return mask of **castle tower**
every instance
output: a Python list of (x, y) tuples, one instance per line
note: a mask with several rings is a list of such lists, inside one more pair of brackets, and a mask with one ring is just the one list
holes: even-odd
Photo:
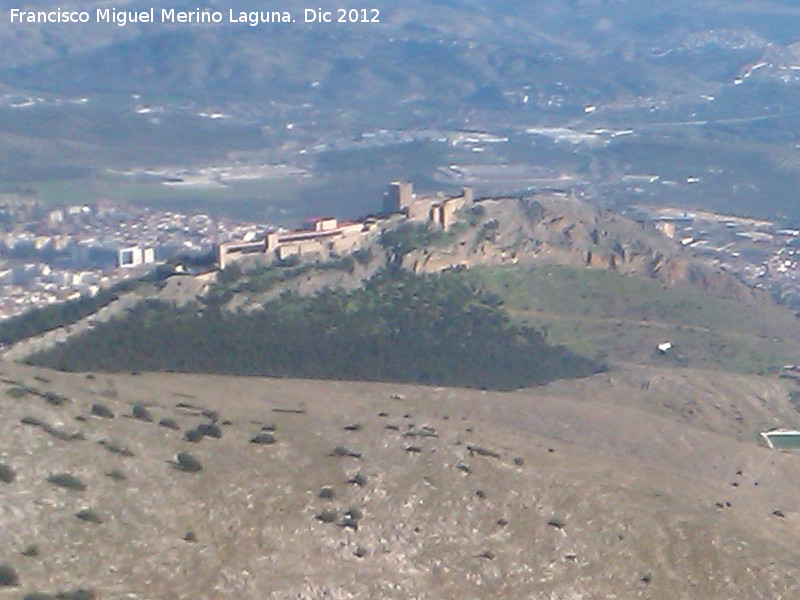
[(267, 234), (265, 241), (265, 251), (268, 253), (273, 252), (277, 249), (280, 244), (279, 239), (279, 234), (276, 232), (272, 232)]
[(384, 212), (387, 214), (404, 211), (413, 201), (413, 183), (406, 181), (395, 181), (390, 184), (384, 198)]

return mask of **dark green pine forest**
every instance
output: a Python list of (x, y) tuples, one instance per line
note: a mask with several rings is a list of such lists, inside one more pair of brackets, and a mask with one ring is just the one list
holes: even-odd
[(546, 342), (540, 331), (511, 322), (497, 297), (476, 291), (455, 274), (419, 277), (397, 270), (381, 272), (356, 291), (328, 290), (307, 298), (288, 292), (264, 305), (264, 311), (234, 313), (224, 309), (220, 301), (180, 307), (157, 301), (144, 301), (122, 319), (99, 325), (92, 331), (31, 359), (36, 364), (72, 371), (173, 371), (305, 378), (405, 382), (507, 390), (541, 384), (555, 379), (590, 375), (604, 367)]

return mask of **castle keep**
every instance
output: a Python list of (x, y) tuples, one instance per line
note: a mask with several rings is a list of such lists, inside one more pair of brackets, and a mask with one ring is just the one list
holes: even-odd
[(433, 195), (419, 195), (413, 192), (413, 183), (405, 181), (401, 182), (392, 182), (384, 199), (384, 214), (403, 213), (411, 220), (418, 221), (427, 221), (433, 225), (447, 230), (454, 221), (454, 215), (456, 211), (474, 202), (472, 187), (464, 187), (460, 196), (448, 197), (440, 193)]
[(223, 270), (231, 261), (248, 258), (261, 263), (269, 263), (275, 260), (285, 260), (294, 256), (302, 260), (326, 259), (350, 253), (362, 246), (371, 236), (380, 231), (389, 220), (401, 215), (409, 220), (429, 222), (432, 226), (447, 229), (454, 223), (456, 211), (474, 202), (472, 188), (463, 188), (461, 195), (450, 197), (440, 193), (432, 195), (419, 195), (414, 192), (412, 182), (392, 182), (384, 197), (384, 218), (371, 217), (360, 221), (339, 221), (333, 217), (319, 217), (306, 219), (306, 228), (287, 232), (279, 231), (267, 233), (264, 239), (252, 241), (230, 241), (221, 243), (218, 248), (218, 266)]

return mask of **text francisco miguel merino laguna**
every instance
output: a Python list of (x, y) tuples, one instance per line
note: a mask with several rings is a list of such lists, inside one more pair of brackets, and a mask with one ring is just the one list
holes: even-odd
[[(14, 8), (10, 10), (10, 22), (23, 24), (30, 23), (111, 23), (122, 27), (130, 23), (159, 23), (192, 24), (208, 23), (215, 24), (224, 22), (245, 24), (254, 27), (264, 23), (292, 23), (296, 20), (289, 11), (241, 11), (230, 9), (226, 15), (220, 11), (212, 11), (207, 9), (181, 10), (163, 8), (158, 10), (151, 8), (147, 10), (135, 11), (118, 10), (114, 8), (98, 8), (93, 11), (81, 11), (56, 9), (45, 11), (31, 11)], [(380, 23), (379, 9), (365, 8), (338, 9), (331, 11), (307, 8), (302, 10), (302, 23)]]

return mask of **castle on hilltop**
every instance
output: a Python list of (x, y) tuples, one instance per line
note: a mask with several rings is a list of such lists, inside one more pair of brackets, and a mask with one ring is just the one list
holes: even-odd
[(409, 220), (426, 221), (435, 226), (448, 229), (454, 221), (454, 216), (456, 211), (474, 203), (473, 190), (469, 187), (464, 187), (460, 196), (448, 197), (440, 192), (434, 195), (419, 195), (413, 192), (413, 183), (405, 181), (401, 182), (391, 182), (384, 199), (384, 214), (401, 213), (406, 215)]
[(441, 193), (430, 195), (414, 194), (412, 182), (392, 182), (384, 196), (383, 217), (370, 217), (357, 221), (340, 221), (333, 217), (317, 217), (306, 220), (304, 229), (289, 231), (276, 231), (267, 233), (264, 239), (249, 241), (229, 241), (218, 244), (218, 267), (223, 269), (233, 261), (244, 260), (261, 264), (269, 264), (276, 260), (282, 261), (295, 257), (300, 260), (314, 260), (338, 257), (356, 250), (374, 235), (381, 231), (389, 221), (399, 218), (427, 222), (433, 226), (448, 229), (456, 219), (456, 211), (474, 202), (472, 188), (463, 188), (461, 195), (449, 197)]

